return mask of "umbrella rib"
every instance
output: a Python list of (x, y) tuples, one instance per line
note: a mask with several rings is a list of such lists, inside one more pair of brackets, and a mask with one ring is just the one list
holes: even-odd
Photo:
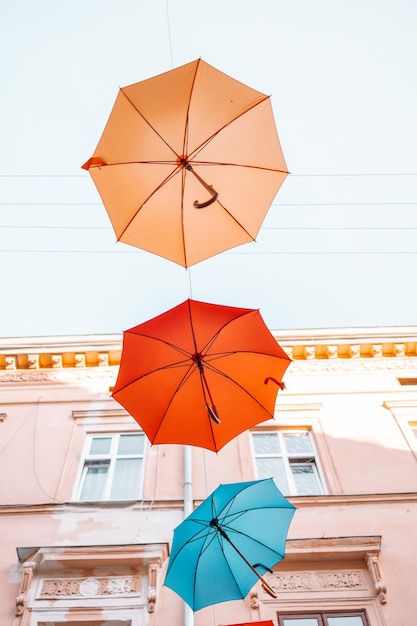
[[(182, 154), (187, 155), (188, 134), (189, 124), (189, 114), (192, 96), (194, 90), (197, 73), (200, 63), (200, 58), (197, 62), (193, 78), (187, 105), (186, 118), (185, 118), (183, 142)], [(186, 170), (183, 168), (182, 176), (181, 195), (181, 223), (182, 243), (184, 263), (186, 267), (188, 266), (187, 257), (187, 252), (185, 242), (184, 208), (185, 180), (185, 174)]]
[(209, 162), (201, 161), (193, 161), (193, 165), (219, 166), (226, 167), (226, 166), (235, 167), (239, 167), (243, 168), (274, 172), (286, 174), (290, 174), (288, 170), (258, 165), (254, 165), (242, 163), (227, 162), (215, 161), (207, 161)]
[(269, 412), (263, 404), (251, 393), (244, 387), (230, 376), (221, 371), (214, 367), (209, 363), (207, 365), (209, 369), (210, 369), (215, 373), (225, 378), (231, 382), (239, 388), (259, 406), (273, 419), (273, 414)]
[(177, 157), (179, 156), (175, 151), (173, 148), (156, 129), (126, 94), (123, 88), (121, 88), (120, 91), (125, 97), (130, 104), (140, 116), (143, 120), (155, 133), (163, 142), (176, 156)]
[(142, 209), (147, 202), (165, 185), (178, 173), (178, 168), (172, 172), (162, 181), (160, 183), (149, 195), (136, 210), (125, 226), (122, 231), (118, 234), (117, 239), (119, 241), (129, 227), (130, 225)]
[(194, 149), (188, 156), (189, 160), (193, 160), (215, 137), (227, 127), (235, 122), (250, 111), (270, 98), (269, 96), (265, 95), (251, 106), (242, 111), (232, 119), (230, 120), (217, 130), (201, 144)]
[(189, 123), (189, 113), (196, 80), (197, 74), (200, 64), (201, 59), (198, 59), (195, 69), (194, 75), (192, 81), (187, 107), (185, 123), (184, 127), (183, 148), (183, 154), (187, 154), (188, 137)]

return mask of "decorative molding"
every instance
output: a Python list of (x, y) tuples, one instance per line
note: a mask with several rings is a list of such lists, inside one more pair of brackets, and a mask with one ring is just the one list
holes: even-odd
[(276, 593), (300, 591), (316, 592), (349, 589), (364, 590), (368, 589), (362, 570), (339, 570), (298, 572), (274, 573), (268, 576), (268, 583)]
[(81, 578), (63, 578), (43, 579), (41, 584), (37, 599), (56, 599), (64, 597), (71, 598), (76, 598), (99, 597), (141, 595), (142, 591), (142, 576), (136, 575), (131, 576), (100, 576)]
[(109, 381), (109, 385), (116, 379), (118, 366), (112, 366), (108, 367), (98, 367), (81, 369), (74, 369), (70, 368), (57, 371), (49, 369), (33, 370), (17, 370), (13, 373), (0, 370), (0, 384), (5, 383), (38, 383), (42, 382), (53, 383), (64, 383), (62, 384), (90, 382), (96, 380)]
[(385, 585), (382, 580), (382, 578), (379, 560), (377, 556), (373, 554), (367, 554), (366, 559), (367, 564), (373, 583), (374, 583), (375, 591), (382, 605), (387, 603), (386, 594), (387, 590)]
[(77, 420), (100, 419), (113, 420), (120, 421), (121, 418), (126, 417), (130, 418), (129, 413), (125, 409), (121, 408), (112, 408), (108, 409), (72, 410), (72, 417)]
[(289, 373), (298, 373), (305, 374), (329, 372), (342, 373), (348, 372), (353, 373), (375, 372), (388, 371), (417, 371), (417, 358), (413, 357), (395, 358), (397, 357), (384, 357), (380, 358), (349, 358), (327, 359), (297, 360), (292, 361), (287, 371)]
[(6, 421), (4, 420), (7, 418), (7, 414), (5, 413), (0, 413), (0, 422)]
[[(363, 371), (372, 371), (369, 362), (382, 361), (375, 369), (402, 369), (404, 364), (410, 367), (410, 360), (417, 358), (417, 327), (385, 327), (383, 328), (361, 328), (272, 331), (273, 335), (293, 362), (293, 371), (311, 371), (308, 366), (318, 367), (318, 371), (351, 371), (349, 363), (356, 361), (363, 363)], [(10, 339), (2, 338), (0, 348), (0, 371), (37, 371), (81, 369), (105, 368), (120, 365), (123, 336), (119, 334), (106, 336), (94, 335), (83, 337), (77, 336)], [(307, 370), (300, 368), (302, 363), (307, 364)], [(341, 361), (343, 366), (334, 370)], [(26, 380), (17, 379), (18, 383)], [(397, 360), (395, 365), (389, 363)], [(327, 367), (322, 364), (327, 363)]]
[[(52, 367), (37, 369), (33, 366), (23, 369), (16, 369), (16, 361), (14, 357), (6, 358), (6, 365), (4, 369), (0, 369), (0, 384), (11, 383), (77, 383), (90, 382), (96, 380), (109, 380), (109, 387), (114, 383), (118, 370), (118, 364), (109, 366), (105, 365), (106, 360), (104, 356), (99, 365), (94, 367), (81, 365), (74, 367), (63, 367), (58, 355), (53, 355), (57, 359), (52, 361)], [(367, 373), (388, 371), (399, 372), (408, 371), (417, 373), (417, 357), (349, 358), (339, 358), (333, 357), (322, 359), (310, 358), (293, 360), (286, 373), (293, 374), (350, 373)]]
[(17, 358), (16, 356), (6, 356), (5, 359), (5, 370), (16, 370)]
[(16, 602), (15, 615), (20, 618), (24, 614), (27, 601), (28, 594), (35, 571), (36, 567), (36, 563), (32, 562), (26, 562), (23, 566), (21, 581), (18, 594), (16, 598)]
[[(144, 606), (143, 587), (148, 588), (147, 603), (147, 611), (152, 614), (156, 608), (160, 571), (168, 556), (168, 544), (164, 543), (146, 544), (82, 546), (68, 546), (36, 548), (17, 548), (19, 560), (23, 561), (21, 582), (16, 602), (16, 616), (23, 620), (19, 623), (28, 625), (28, 616), (27, 599), (29, 595), (36, 601), (52, 606), (58, 601), (77, 601), (77, 606), (85, 606), (84, 601), (123, 598)], [(124, 575), (115, 574), (115, 568), (123, 567)], [(100, 567), (100, 575), (95, 574)], [(85, 576), (79, 576), (82, 570)]]
[[(317, 593), (334, 593), (341, 597), (346, 597), (353, 592), (359, 592), (361, 597), (378, 597), (381, 604), (386, 604), (386, 587), (383, 581), (379, 560), (381, 536), (352, 536), (346, 537), (300, 539), (287, 539), (285, 562), (277, 566), (277, 570), (265, 574), (266, 581), (279, 598), (284, 593)], [(258, 583), (250, 595), (250, 606), (254, 609), (259, 608), (259, 598), (264, 602), (271, 602), (270, 598)], [(317, 569), (317, 563), (320, 563), (321, 569)]]
[(155, 608), (157, 597), (157, 584), (158, 566), (155, 564), (150, 564), (148, 570), (148, 612), (152, 614), (155, 610)]
[(35, 370), (39, 369), (39, 365), (40, 355), (38, 354), (28, 354), (28, 369), (35, 369)]

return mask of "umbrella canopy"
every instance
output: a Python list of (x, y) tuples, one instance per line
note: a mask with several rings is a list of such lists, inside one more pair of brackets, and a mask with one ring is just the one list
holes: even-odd
[(243, 599), (259, 579), (263, 587), (271, 596), (276, 597), (273, 590), (261, 576), (284, 557), (287, 532), (296, 508), (279, 491), (271, 477), (264, 480), (221, 485), (174, 530), (173, 543), (164, 584), (178, 594), (195, 611), (207, 606), (236, 599)]
[(82, 167), (88, 170), (101, 196), (118, 240), (151, 252), (187, 267), (232, 247), (254, 240), (273, 199), (288, 173), (276, 129), (269, 97), (239, 82), (199, 59), (153, 78), (121, 88), (101, 138), (93, 155)]
[(273, 418), (276, 398), (282, 377), (290, 360), (267, 328), (258, 310), (217, 305), (188, 299), (181, 304), (158, 316), (124, 332), (119, 372), (112, 395), (138, 422), (152, 443), (173, 443), (194, 445), (217, 451), (238, 434), (260, 422)]

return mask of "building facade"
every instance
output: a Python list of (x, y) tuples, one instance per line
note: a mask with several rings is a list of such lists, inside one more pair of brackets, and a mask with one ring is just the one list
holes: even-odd
[[(409, 626), (417, 620), (415, 584), (417, 571), (417, 328), (381, 328), (275, 332), (277, 340), (292, 359), (277, 399), (275, 417), (228, 443), (219, 453), (178, 445), (151, 446), (136, 422), (110, 397), (121, 357), (121, 336), (99, 336), (2, 339), (0, 347), (0, 624), (18, 626), (163, 626), (210, 626), (272, 620), (274, 626)], [(271, 476), (297, 509), (289, 530), (285, 558), (265, 577), (278, 596), (274, 600), (257, 584), (245, 599), (223, 603), (192, 613), (175, 593), (163, 585), (173, 531), (183, 518), (221, 483), (244, 481)]]

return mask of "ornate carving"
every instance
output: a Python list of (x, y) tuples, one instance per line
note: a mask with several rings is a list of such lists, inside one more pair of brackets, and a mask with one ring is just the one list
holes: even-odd
[(361, 570), (354, 570), (350, 571), (336, 571), (317, 572), (315, 571), (295, 573), (274, 573), (268, 577), (268, 582), (274, 590), (279, 592), (292, 591), (323, 591), (335, 589), (364, 589), (366, 586)]
[(101, 367), (107, 367), (109, 364), (109, 356), (107, 352), (103, 352), (98, 354), (98, 366)]
[(74, 359), (75, 357), (75, 364), (74, 362), (75, 367), (80, 368), (85, 368), (86, 366), (86, 358), (85, 353), (76, 353)]
[(15, 615), (19, 617), (23, 615), (25, 611), (26, 602), (27, 598), (27, 593), (31, 584), (32, 579), (35, 571), (36, 564), (32, 562), (28, 562), (24, 564), (23, 569), (19, 592), (16, 598), (16, 604)]
[(306, 360), (311, 360), (315, 359), (315, 346), (305, 346), (305, 347), (304, 351)]
[(399, 343), (401, 344), (395, 344), (394, 348), (395, 352), (395, 355), (398, 357), (404, 357), (405, 355), (405, 344), (403, 343)]
[(5, 369), (8, 370), (16, 370), (16, 364), (17, 360), (15, 356), (6, 356), (5, 359)]
[(28, 354), (28, 369), (39, 369), (39, 361), (40, 355), (38, 354)]
[(250, 593), (249, 597), (250, 601), (250, 606), (252, 609), (256, 609), (259, 608), (259, 600), (258, 593), (256, 589), (253, 589)]
[(382, 605), (387, 603), (386, 594), (387, 590), (385, 584), (383, 583), (380, 568), (378, 557), (369, 553), (367, 556), (367, 563), (368, 569), (371, 575), (372, 580), (374, 584), (376, 593)]
[(385, 357), (380, 359), (376, 358), (358, 358), (309, 360), (295, 360), (290, 365), (288, 371), (292, 373), (301, 373), (306, 374), (310, 373), (333, 372), (337, 373), (344, 372), (358, 372), (356, 373), (367, 372), (417, 370), (417, 359), (413, 357), (395, 358), (397, 357)]
[(155, 608), (157, 597), (156, 590), (157, 576), (158, 566), (155, 564), (150, 564), (148, 570), (148, 612), (152, 614), (155, 610)]
[(327, 355), (329, 359), (337, 359), (338, 357), (338, 349), (337, 345), (328, 345), (327, 348)]
[(92, 577), (81, 579), (43, 579), (40, 594), (40, 598), (84, 597), (118, 595), (128, 595), (132, 594), (137, 595), (141, 593), (141, 576), (125, 576), (123, 577)]
[(52, 368), (61, 368), (63, 367), (62, 360), (62, 354), (54, 354), (52, 355), (51, 356)]
[(356, 345), (350, 345), (350, 355), (352, 359), (360, 358), (360, 345), (354, 344)]
[(71, 369), (53, 370), (49, 369), (41, 370), (22, 370), (14, 372), (8, 372), (0, 371), (0, 383), (15, 383), (26, 382), (30, 383), (39, 382), (64, 383), (73, 383), (84, 382), (94, 380), (100, 380), (112, 382), (116, 379), (117, 366), (111, 366), (108, 368), (99, 368)]

